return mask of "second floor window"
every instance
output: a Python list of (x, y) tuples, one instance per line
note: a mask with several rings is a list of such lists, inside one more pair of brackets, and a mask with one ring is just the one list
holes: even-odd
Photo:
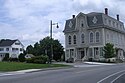
[(93, 38), (94, 36), (92, 32), (90, 34), (90, 43), (93, 43), (93, 39), (95, 38)]
[(9, 51), (9, 48), (6, 48), (6, 51)]
[(69, 36), (68, 39), (68, 43), (71, 44), (71, 36)]
[(4, 51), (4, 48), (0, 48), (0, 51)]
[(73, 36), (74, 44), (76, 44), (76, 35)]
[(85, 42), (84, 38), (85, 40), (84, 34), (82, 34), (81, 37), (81, 43), (84, 43)]
[(99, 42), (99, 38), (100, 38), (99, 32), (96, 32), (96, 42)]

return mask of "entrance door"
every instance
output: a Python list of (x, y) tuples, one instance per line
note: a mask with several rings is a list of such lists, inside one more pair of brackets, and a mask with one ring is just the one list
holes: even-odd
[(85, 51), (83, 49), (81, 52), (81, 59), (84, 58), (85, 54)]

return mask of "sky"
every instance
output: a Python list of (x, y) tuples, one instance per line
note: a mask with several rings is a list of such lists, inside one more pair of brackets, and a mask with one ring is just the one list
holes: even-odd
[(66, 20), (72, 18), (72, 15), (76, 15), (81, 12), (85, 13), (86, 14), (90, 12), (103, 12), (104, 14), (104, 8), (108, 8), (110, 16), (116, 18), (116, 14), (119, 14), (120, 16), (120, 22), (121, 20), (124, 24), (125, 22), (125, 11), (124, 7), (125, 3), (125, 0), (0, 0), (0, 39), (19, 39), (24, 45), (26, 47), (31, 44), (32, 45), (42, 39), (47, 36), (50, 36), (50, 20), (52, 20), (54, 24), (58, 22), (59, 26), (58, 30), (53, 24), (53, 37), (54, 39), (58, 39), (63, 46), (65, 47), (65, 37), (63, 32), (65, 25)]

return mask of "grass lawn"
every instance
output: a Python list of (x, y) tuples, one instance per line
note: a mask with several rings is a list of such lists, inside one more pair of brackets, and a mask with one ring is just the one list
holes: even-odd
[(46, 68), (59, 67), (65, 67), (68, 65), (58, 64), (36, 64), (28, 63), (14, 62), (0, 62), (0, 71), (15, 71), (19, 70), (32, 69), (37, 69)]

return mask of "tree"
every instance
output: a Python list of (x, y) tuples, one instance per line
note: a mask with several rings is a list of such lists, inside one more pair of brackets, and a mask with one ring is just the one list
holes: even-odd
[(58, 40), (54, 40), (53, 38), (52, 41), (50, 37), (46, 37), (44, 38), (38, 42), (35, 43), (33, 48), (30, 44), (26, 49), (26, 52), (32, 54), (36, 55), (34, 56), (47, 55), (50, 59), (51, 57), (51, 44), (52, 42), (53, 50), (53, 56), (54, 54), (53, 59), (57, 61), (57, 60), (61, 60), (61, 57), (64, 53), (64, 48), (63, 47)]
[(27, 46), (26, 51), (27, 54), (34, 54), (34, 49), (32, 45), (28, 45), (30, 46)]
[(110, 43), (107, 43), (104, 47), (104, 58), (107, 58), (105, 59), (115, 57), (114, 51), (115, 53), (114, 45)]
[(19, 58), (20, 63), (21, 62), (24, 62), (25, 60), (25, 54), (21, 53), (18, 58)]

